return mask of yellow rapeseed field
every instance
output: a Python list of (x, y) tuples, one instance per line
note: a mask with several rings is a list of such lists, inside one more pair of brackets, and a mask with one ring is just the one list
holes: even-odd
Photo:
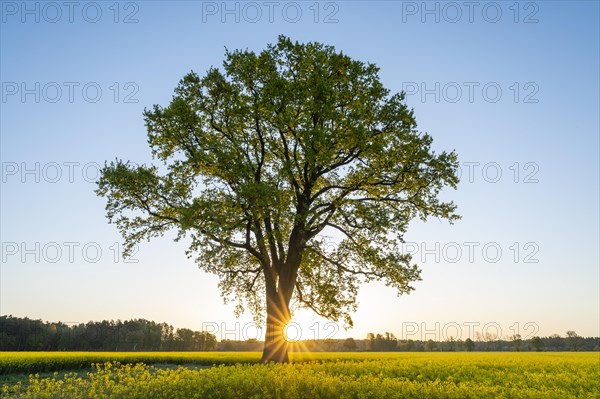
[[(109, 353), (79, 352), (64, 353), (48, 352), (26, 353), (0, 352), (0, 372), (5, 377), (16, 373), (43, 372), (53, 370), (75, 370), (67, 373), (56, 373), (48, 377), (33, 374), (23, 381), (3, 384), (2, 397), (13, 398), (598, 398), (600, 390), (600, 353), (316, 353), (292, 353), (292, 364), (263, 366), (258, 363), (260, 353), (222, 352), (196, 353)], [(191, 365), (216, 365), (200, 369)]]

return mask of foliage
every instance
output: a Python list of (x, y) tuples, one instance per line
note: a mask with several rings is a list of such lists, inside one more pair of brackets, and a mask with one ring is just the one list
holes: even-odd
[(171, 325), (142, 319), (109, 321), (105, 320), (76, 324), (68, 324), (60, 322), (46, 322), (9, 316), (0, 316), (0, 350), (5, 351), (57, 350), (64, 351), (82, 351), (87, 350), (110, 351), (159, 351), (212, 350), (216, 348), (217, 342), (216, 336), (207, 332), (194, 331), (184, 328), (175, 330)]
[(351, 312), (355, 310), (358, 285), (363, 280), (382, 280), (402, 294), (412, 290), (411, 282), (419, 279), (419, 268), (399, 249), (411, 218), (436, 217), (456, 221), (455, 204), (438, 199), (443, 187), (456, 188), (458, 163), (455, 152), (434, 152), (430, 135), (418, 131), (413, 113), (405, 103), (404, 93), (393, 94), (381, 84), (375, 64), (361, 62), (318, 42), (302, 44), (283, 37), (258, 54), (250, 51), (227, 51), (222, 71), (213, 67), (203, 76), (191, 72), (182, 79), (169, 106), (157, 106), (144, 112), (152, 154), (164, 165), (136, 166), (119, 160), (104, 167), (96, 193), (107, 198), (107, 217), (119, 227), (129, 249), (140, 241), (156, 237), (171, 229), (192, 239), (189, 253), (205, 271), (218, 275), (224, 298), (239, 301), (237, 310), (249, 309), (258, 321), (273, 304), (269, 317), (288, 319), (290, 300), (325, 317), (352, 325)]
[[(142, 352), (149, 351), (261, 351), (265, 342), (254, 339), (246, 340), (223, 340), (217, 343), (217, 337), (207, 332), (192, 331), (186, 328), (175, 329), (168, 324), (138, 319), (123, 321), (90, 321), (84, 324), (67, 324), (60, 322), (48, 322), (10, 316), (0, 316), (0, 351), (112, 351), (121, 352), (134, 350)], [(489, 342), (457, 339), (451, 337), (441, 342), (436, 342), (435, 349), (439, 351), (511, 351), (515, 350), (530, 351), (557, 351), (566, 350), (597, 351), (600, 346), (600, 337), (582, 337), (570, 330), (566, 337), (555, 334), (549, 337), (537, 337), (519, 340), (519, 347), (515, 347), (515, 340), (496, 339), (491, 348)], [(420, 352), (430, 349), (425, 341), (409, 339), (399, 340), (390, 331), (383, 334), (369, 333), (365, 339), (356, 339), (302, 340), (290, 344), (291, 351), (389, 351)], [(107, 357), (100, 357), (93, 362), (104, 362)]]
[(394, 334), (386, 331), (384, 335), (378, 334), (368, 333), (366, 343), (366, 349), (370, 351), (392, 351), (397, 350), (398, 342)]

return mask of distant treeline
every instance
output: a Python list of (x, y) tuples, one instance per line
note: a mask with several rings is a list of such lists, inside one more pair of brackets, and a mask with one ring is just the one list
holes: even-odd
[(215, 350), (217, 346), (217, 340), (214, 334), (183, 328), (175, 330), (172, 325), (139, 319), (124, 321), (107, 321), (95, 322), (91, 321), (85, 324), (69, 324), (61, 322), (50, 323), (32, 319), (7, 316), (0, 316), (0, 350), (5, 351), (202, 351)]
[[(264, 342), (255, 339), (243, 340), (223, 340), (219, 342), (214, 334), (184, 328), (176, 329), (166, 323), (158, 323), (142, 319), (93, 322), (74, 324), (59, 322), (54, 323), (9, 316), (0, 316), (0, 351), (214, 351), (262, 351)], [(365, 339), (348, 338), (344, 339), (303, 340), (290, 343), (292, 351), (404, 351), (408, 352), (435, 351), (600, 351), (600, 337), (582, 337), (573, 331), (568, 331), (564, 337), (557, 334), (546, 337), (533, 337), (529, 339), (523, 339), (518, 335), (501, 339), (490, 335), (484, 336), (476, 334), (475, 339), (457, 340), (450, 338), (443, 341), (399, 340), (392, 333), (376, 334), (369, 333)]]
[(432, 340), (399, 340), (392, 333), (378, 334), (369, 333), (365, 340), (356, 340), (349, 338), (342, 340), (329, 340), (324, 346), (330, 351), (345, 350), (368, 351), (403, 351), (407, 352), (438, 351), (448, 352), (457, 351), (600, 351), (600, 337), (582, 337), (573, 331), (568, 331), (565, 337), (555, 334), (548, 337), (535, 336), (530, 339), (523, 339), (518, 335), (501, 339), (491, 336), (476, 335), (475, 339), (468, 338), (464, 340), (450, 338), (441, 342)]
[[(429, 352), (439, 351), (443, 352), (464, 351), (600, 351), (600, 338), (594, 337), (582, 337), (570, 330), (564, 338), (556, 334), (549, 337), (533, 337), (529, 339), (522, 339), (518, 336), (514, 336), (507, 339), (498, 339), (491, 337), (477, 336), (473, 339), (460, 340), (450, 339), (441, 342), (432, 340), (423, 341), (419, 340), (399, 340), (392, 333), (378, 334), (369, 333), (366, 339), (356, 339), (352, 338), (340, 339), (304, 340), (291, 343), (290, 351), (309, 351), (313, 352), (324, 351), (346, 351), (389, 352), (393, 351), (414, 352)], [(262, 350), (262, 342), (254, 340), (240, 341), (227, 340), (219, 342), (218, 350), (235, 351), (255, 351)]]

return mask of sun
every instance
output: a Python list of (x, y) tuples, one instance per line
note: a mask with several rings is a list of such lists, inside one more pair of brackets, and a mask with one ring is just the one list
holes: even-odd
[(288, 343), (294, 343), (299, 342), (302, 338), (302, 328), (298, 322), (292, 320), (285, 325), (283, 329), (284, 337)]

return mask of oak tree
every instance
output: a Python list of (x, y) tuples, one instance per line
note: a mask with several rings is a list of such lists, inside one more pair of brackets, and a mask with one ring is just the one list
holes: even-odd
[(418, 131), (413, 111), (406, 106), (404, 93), (391, 94), (381, 83), (376, 65), (355, 60), (332, 47), (314, 42), (300, 44), (280, 35), (279, 40), (259, 53), (247, 50), (226, 51), (223, 68), (210, 68), (202, 77), (192, 71), (181, 80), (168, 107), (156, 105), (144, 113), (150, 149), (158, 164), (137, 166), (118, 160), (103, 167), (96, 194), (107, 198), (107, 217), (117, 225), (124, 238), (126, 255), (139, 241), (153, 238), (173, 229), (190, 240), (189, 255), (194, 256), (201, 269), (218, 275), (224, 299), (235, 299), (238, 311), (249, 310), (259, 319), (266, 313), (266, 330), (263, 361), (288, 362), (288, 348), (283, 329), (290, 319), (292, 303), (303, 306), (324, 317), (351, 325), (358, 286), (363, 281), (382, 280), (401, 294), (410, 292), (420, 272), (400, 246), (411, 219), (434, 217), (456, 221), (455, 205), (438, 198), (444, 186), (456, 188), (458, 163), (455, 152), (433, 152), (431, 136)]

